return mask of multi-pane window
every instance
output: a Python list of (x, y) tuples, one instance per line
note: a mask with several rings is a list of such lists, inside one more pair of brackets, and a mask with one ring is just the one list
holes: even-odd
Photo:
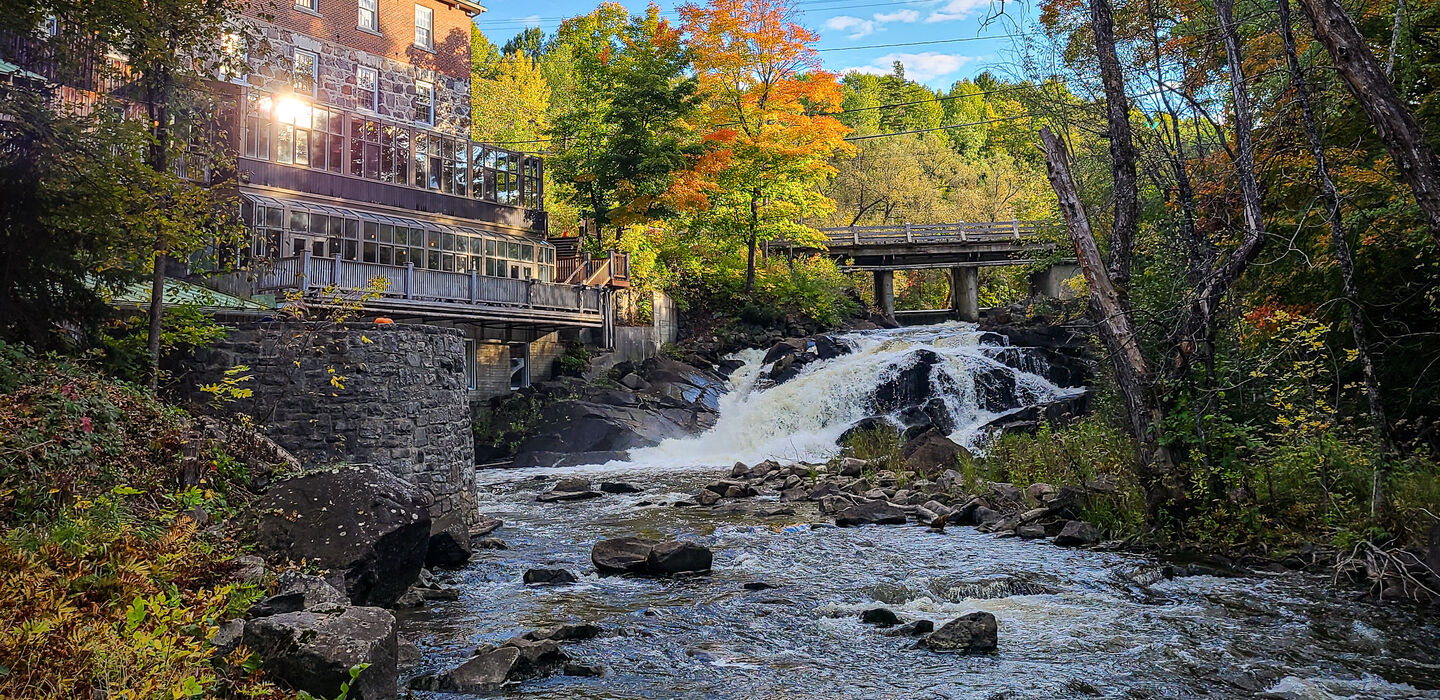
[(298, 104), (276, 112), (275, 119), (276, 125), (274, 162), (298, 165), (334, 172), (342, 172), (344, 145), (343, 123), (341, 114), (322, 107)]
[(378, 121), (351, 117), (351, 133), (350, 174), (359, 177), (386, 182), (409, 184), (410, 152), (411, 131), (407, 128)]
[(292, 86), (297, 93), (314, 97), (317, 93), (318, 83), (318, 56), (313, 52), (295, 49), (293, 58), (292, 75)]
[(377, 0), (357, 0), (358, 12), (357, 25), (359, 28), (379, 32), (378, 24)]
[(253, 92), (247, 96), (244, 123), (244, 147), (243, 152), (246, 157), (269, 161), (270, 155), (270, 136), (272, 128), (272, 117), (271, 113), (272, 99), (268, 97), (258, 97)]
[(363, 67), (357, 68), (356, 78), (357, 86), (356, 91), (358, 104), (363, 108), (372, 111), (378, 111), (378, 72), (375, 68)]
[(415, 86), (414, 111), (414, 121), (426, 124), (434, 124), (434, 84), (426, 81), (416, 81)]
[(285, 228), (284, 210), (279, 207), (258, 205), (253, 208), (253, 218), (251, 222), (254, 232), (251, 242), (251, 255), (256, 258), (274, 258), (280, 256), (282, 236)]
[(295, 7), (313, 12), (318, 12), (318, 0), (295, 0)]
[(415, 45), (430, 50), (434, 50), (434, 13), (432, 9), (418, 4), (415, 7)]

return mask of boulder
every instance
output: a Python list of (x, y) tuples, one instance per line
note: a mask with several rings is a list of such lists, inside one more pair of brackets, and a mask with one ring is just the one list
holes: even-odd
[(1027, 495), (1036, 502), (1043, 503), (1046, 497), (1056, 492), (1056, 488), (1048, 483), (1032, 483), (1026, 490)]
[(892, 611), (887, 608), (881, 607), (877, 607), (864, 610), (860, 612), (859, 618), (862, 623), (883, 627), (890, 627), (900, 623), (899, 617)]
[(929, 477), (954, 468), (961, 458), (969, 458), (970, 454), (967, 449), (951, 440), (947, 435), (934, 428), (929, 428), (913, 438), (905, 445), (903, 454), (907, 468)]
[(863, 473), (864, 469), (870, 464), (867, 461), (850, 457), (842, 458), (840, 465), (839, 475), (844, 477), (855, 478), (860, 477)]
[(529, 569), (523, 573), (523, 582), (528, 585), (561, 585), (575, 583), (578, 579), (570, 572), (563, 569)]
[(647, 555), (646, 573), (658, 576), (670, 576), (694, 573), (702, 573), (710, 571), (713, 560), (713, 553), (707, 548), (689, 541), (670, 541), (656, 544)]
[(1046, 530), (1042, 525), (1030, 524), (1028, 525), (1023, 525), (1017, 528), (1016, 534), (1023, 539), (1040, 539), (1046, 537)]
[(931, 651), (969, 653), (994, 651), (997, 647), (997, 623), (993, 615), (987, 612), (972, 612), (948, 622), (933, 632), (920, 642)]
[(1003, 514), (984, 506), (976, 506), (972, 512), (972, 522), (978, 525), (983, 525), (996, 522), (1003, 518)]
[(1440, 524), (1435, 524), (1431, 529), (1429, 533), (1423, 561), (1435, 579), (1440, 580)]
[(253, 605), (246, 613), (246, 617), (250, 619), (305, 610), (322, 605), (345, 605), (349, 603), (348, 597), (321, 577), (304, 573), (294, 570), (287, 570), (279, 574), (277, 593), (262, 599)]
[(867, 525), (898, 525), (907, 523), (907, 515), (903, 510), (883, 501), (878, 501), (851, 506), (836, 514), (835, 519), (835, 525), (842, 527), (847, 527)]
[(877, 415), (861, 419), (850, 426), (837, 439), (836, 444), (843, 446), (850, 444), (857, 436), (871, 433), (884, 435), (890, 439), (898, 439), (900, 428), (886, 416)]
[(631, 573), (644, 571), (651, 551), (658, 542), (634, 536), (599, 540), (592, 548), (591, 562), (603, 573)]
[(520, 635), (521, 638), (536, 641), (542, 641), (549, 640), (559, 642), (566, 642), (583, 641), (597, 637), (601, 631), (600, 626), (590, 623), (569, 623), (538, 629)]
[(462, 566), (468, 562), (472, 554), (471, 539), (469, 529), (458, 512), (453, 511), (432, 519), (431, 532), (426, 558), (426, 567), (454, 568)]
[(732, 467), (730, 475), (730, 478), (734, 479), (745, 478), (749, 475), (750, 468), (742, 462), (736, 462)]
[(841, 495), (842, 489), (839, 485), (832, 481), (825, 481), (818, 485), (810, 491), (807, 497), (808, 500), (819, 501), (828, 496), (836, 496)]
[(642, 489), (631, 484), (620, 482), (601, 482), (599, 485), (599, 490), (604, 493), (613, 494), (630, 494), (642, 492)]
[(622, 377), (619, 382), (622, 386), (635, 391), (643, 391), (650, 388), (650, 383), (632, 372)]
[(256, 519), (254, 530), (257, 545), (278, 559), (308, 563), (335, 572), (351, 602), (357, 605), (391, 606), (418, 577), (426, 559), (431, 532), (430, 494), (384, 471), (368, 467), (351, 467), (314, 472), (277, 483), (251, 507)]
[(885, 636), (900, 637), (913, 637), (925, 635), (934, 631), (934, 623), (929, 620), (921, 619), (884, 632)]
[(601, 497), (603, 494), (598, 491), (563, 491), (551, 490), (538, 495), (536, 501), (544, 503), (565, 502), (585, 500)]
[(934, 367), (941, 363), (941, 358), (934, 352), (924, 349), (920, 349), (891, 366), (893, 373), (879, 385), (873, 395), (873, 401), (877, 412), (887, 413), (900, 410), (908, 406), (923, 405), (932, 395), (931, 376)]
[(1024, 492), (1010, 483), (998, 482), (992, 482), (990, 485), (990, 496), (994, 499), (994, 503), (1001, 504), (1012, 504), (1017, 507), (1023, 506), (1024, 500)]
[(1088, 546), (1099, 542), (1098, 532), (1094, 526), (1087, 522), (1076, 520), (1071, 520), (1066, 522), (1059, 534), (1055, 539), (1055, 544), (1063, 546)]
[(704, 489), (700, 493), (696, 495), (695, 500), (698, 505), (703, 506), (713, 506), (721, 500), (722, 494), (716, 492), (708, 489)]
[[(318, 697), (336, 697), (342, 683), (351, 683), (348, 697), (354, 700), (376, 700), (396, 697), (398, 643), (394, 617), (389, 611), (373, 607), (335, 607), (330, 612), (300, 611), (264, 617), (245, 623), (243, 644), (258, 655), (267, 678), (279, 681)], [(352, 683), (349, 669), (359, 664), (370, 664)]]
[(498, 648), (482, 648), (462, 665), (436, 676), (421, 676), (411, 680), (410, 687), (414, 689), (473, 694), (490, 694), (499, 691), (505, 684), (555, 672), (563, 668), (569, 659), (554, 641), (524, 642), (517, 644), (508, 643)]

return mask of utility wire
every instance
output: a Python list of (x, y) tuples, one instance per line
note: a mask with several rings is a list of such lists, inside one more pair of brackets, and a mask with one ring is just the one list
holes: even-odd
[(845, 137), (845, 141), (858, 141), (879, 138), (916, 134), (952, 129), (984, 125), (1033, 117), (1038, 115), (1026, 114), (1003, 117), (973, 122), (945, 125), (936, 127), (878, 134)]

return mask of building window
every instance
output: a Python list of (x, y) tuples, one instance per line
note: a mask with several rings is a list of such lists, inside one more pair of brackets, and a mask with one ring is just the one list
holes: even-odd
[(318, 13), (318, 0), (295, 0), (295, 7), (309, 12)]
[(415, 9), (415, 45), (430, 50), (434, 50), (434, 14), (433, 9), (416, 4)]
[(41, 37), (50, 38), (56, 37), (59, 33), (59, 22), (57, 16), (53, 15), (48, 15), (42, 21), (40, 28)]
[(292, 85), (295, 92), (313, 97), (317, 94), (318, 84), (318, 56), (312, 52), (296, 49), (294, 52), (292, 72)]
[(530, 379), (528, 371), (528, 345), (524, 343), (509, 343), (510, 365), (510, 386), (512, 390), (522, 389), (530, 385)]
[(469, 338), (464, 339), (465, 373), (468, 390), (473, 390), (477, 389), (478, 372), (477, 371), (477, 351), (476, 340)]
[(361, 107), (372, 111), (378, 111), (378, 70), (360, 66), (357, 70), (357, 98)]
[(417, 81), (415, 85), (416, 94), (414, 100), (414, 121), (426, 124), (434, 124), (435, 120), (434, 109), (434, 84), (424, 81)]
[(324, 108), (301, 104), (289, 108), (276, 110), (275, 161), (335, 172), (341, 172), (344, 148), (343, 123), (341, 114)]
[(359, 28), (366, 30), (377, 32), (379, 31), (378, 23), (377, 4), (378, 0), (358, 0), (358, 18), (357, 23)]

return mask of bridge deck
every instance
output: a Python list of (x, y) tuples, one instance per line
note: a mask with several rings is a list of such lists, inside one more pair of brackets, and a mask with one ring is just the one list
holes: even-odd
[[(1051, 222), (1013, 220), (1000, 222), (959, 222), (946, 224), (867, 226), (819, 229), (826, 237), (825, 252), (836, 257), (853, 260), (848, 270), (873, 270), (920, 269), (960, 266), (985, 266), (1027, 264), (1054, 247), (1048, 234)], [(805, 248), (781, 243), (776, 245), (801, 249)]]

